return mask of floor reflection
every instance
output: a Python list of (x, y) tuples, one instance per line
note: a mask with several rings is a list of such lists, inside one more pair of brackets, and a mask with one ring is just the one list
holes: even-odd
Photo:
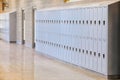
[(34, 80), (34, 54), (32, 53), (33, 51), (28, 48), (27, 48), (23, 46), (12, 44), (8, 44), (2, 41), (1, 43), (0, 41), (0, 48), (1, 46), (0, 53), (0, 80)]
[(88, 71), (81, 69), (75, 67), (68, 64), (66, 64), (62, 62), (57, 61), (39, 54), (32, 49), (25, 47), (22, 45), (10, 44), (3, 41), (0, 41), (0, 80), (106, 80), (105, 78), (101, 76), (94, 73), (92, 73), (89, 71)]

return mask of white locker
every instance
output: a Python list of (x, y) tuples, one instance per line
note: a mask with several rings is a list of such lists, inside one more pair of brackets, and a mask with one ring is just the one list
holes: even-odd
[(90, 8), (90, 13), (89, 11), (90, 15), (90, 69), (93, 70), (93, 64), (94, 62), (93, 59), (94, 61), (93, 56), (93, 20), (92, 22), (93, 18), (93, 13), (94, 15), (93, 10), (94, 9)]
[(1, 34), (1, 39), (8, 42), (13, 42), (11, 43), (16, 42), (16, 12), (10, 12), (8, 13), (2, 13), (1, 16), (1, 25), (2, 23), (1, 27), (2, 25)]
[(102, 34), (101, 30), (102, 32), (101, 28), (102, 26), (100, 24), (102, 16), (101, 18), (102, 10), (101, 6), (100, 9), (98, 6), (97, 11), (96, 17), (97, 16), (98, 16), (96, 20), (97, 21), (96, 26), (97, 24), (97, 37), (98, 35), (97, 40), (97, 56), (96, 56), (98, 60), (97, 63), (98, 67), (97, 65), (97, 71), (101, 72), (102, 67), (100, 66), (102, 66), (101, 63), (101, 47), (102, 49), (101, 44), (102, 46), (101, 39), (101, 32)]
[(96, 24), (97, 18), (97, 12), (98, 8), (96, 7), (94, 7), (93, 10), (94, 15), (93, 16), (93, 57), (94, 61), (93, 62), (93, 67), (95, 68), (93, 68), (96, 72), (97, 70), (98, 65), (97, 62), (97, 56), (96, 58), (97, 54), (97, 40), (98, 36), (97, 35), (98, 29), (98, 25)]
[(90, 66), (89, 62), (90, 58), (89, 53), (89, 14), (88, 16), (89, 12), (89, 8), (86, 8), (85, 17), (86, 17), (85, 22), (86, 32), (85, 30), (86, 34), (85, 32), (86, 36), (85, 38), (86, 44), (86, 52), (85, 50), (86, 58), (86, 68), (90, 69), (89, 68), (89, 64)]
[[(103, 38), (102, 43), (102, 73), (107, 74), (107, 56), (108, 50), (107, 52), (108, 48), (108, 22), (107, 24), (108, 20), (108, 8), (107, 7), (103, 7), (102, 15), (103, 15), (102, 21), (104, 22), (105, 20), (106, 24), (104, 26), (103, 24), (102, 31), (103, 31), (102, 34), (102, 40)], [(104, 67), (104, 68), (103, 69), (103, 67)]]
[[(76, 62), (77, 56), (78, 56), (76, 50), (77, 52), (77, 46), (78, 42), (76, 45), (77, 39), (76, 40), (77, 36), (77, 32), (76, 29), (77, 25), (76, 24), (77, 14), (77, 9), (72, 9), (73, 14), (71, 15), (75, 16), (71, 19), (73, 20), (72, 23), (72, 27), (73, 33), (72, 31), (73, 37), (72, 36), (73, 40), (73, 43), (72, 41), (73, 45), (73, 50), (74, 48), (73, 53), (73, 64), (77, 65), (77, 60)], [(74, 13), (75, 11), (76, 13)]]
[(78, 65), (81, 66), (82, 64), (82, 51), (81, 53), (82, 45), (82, 37), (80, 36), (82, 36), (81, 32), (82, 34), (81, 25), (81, 8), (79, 8), (78, 11), (78, 24), (79, 22), (78, 27), (78, 37), (79, 35), (78, 41), (79, 41), (78, 45), (79, 51), (78, 49), (79, 53), (79, 57), (78, 61), (79, 61)]
[[(119, 16), (120, 16), (119, 11), (119, 4), (120, 2), (117, 2), (113, 4), (112, 3), (102, 5), (90, 6), (84, 7), (86, 6), (71, 8), (54, 10), (48, 10), (36, 11), (36, 22), (35, 26), (36, 26), (35, 32), (36, 36), (36, 50), (43, 53), (69, 63), (97, 72), (107, 76), (110, 78), (113, 76), (120, 75), (119, 70), (117, 71), (119, 65), (120, 67), (119, 58), (119, 47), (118, 49), (119, 43), (119, 38), (118, 40), (119, 34), (119, 19), (120, 21)], [(113, 17), (115, 16), (114, 13), (118, 17)], [(114, 67), (113, 64), (116, 63)]]
[(75, 32), (76, 36), (75, 34), (76, 39), (75, 42), (76, 47), (74, 48), (76, 48), (75, 51), (76, 57), (75, 55), (75, 59), (76, 63), (75, 61), (76, 65), (80, 66), (79, 65), (80, 61), (79, 57), (80, 59), (79, 47), (80, 43), (79, 32), (79, 19), (81, 19), (77, 16), (79, 16), (79, 8), (76, 8), (76, 12), (75, 16), (76, 14), (75, 23), (75, 29), (76, 27)]
[[(83, 22), (82, 24), (84, 17), (85, 16), (81, 16), (81, 23), (80, 27), (81, 31), (81, 66), (84, 67), (84, 62), (85, 64), (84, 59), (84, 53), (83, 55), (84, 47), (84, 42), (83, 37), (84, 33), (83, 28)], [(84, 11), (83, 10), (85, 9), (81, 8), (81, 15), (84, 15)]]

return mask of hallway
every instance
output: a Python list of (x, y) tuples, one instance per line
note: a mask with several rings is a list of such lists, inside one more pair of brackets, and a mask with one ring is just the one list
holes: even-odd
[(0, 41), (0, 80), (105, 80), (102, 76), (98, 75), (97, 75), (94, 73), (78, 68), (75, 66), (74, 66), (49, 58), (42, 55), (40, 55), (32, 49), (27, 48), (21, 45), (11, 44), (4, 42), (5, 41)]

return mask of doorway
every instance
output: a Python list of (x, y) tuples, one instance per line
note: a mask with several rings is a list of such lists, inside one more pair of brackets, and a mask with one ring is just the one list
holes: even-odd
[(22, 10), (22, 43), (24, 46), (25, 42), (25, 12), (26, 11)]

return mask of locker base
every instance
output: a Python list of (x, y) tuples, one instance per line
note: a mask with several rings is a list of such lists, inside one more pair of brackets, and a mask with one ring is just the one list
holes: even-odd
[(16, 41), (10, 41), (2, 39), (0, 39), (0, 40), (4, 41), (8, 43), (16, 43)]
[(108, 75), (108, 79), (111, 80), (113, 80), (120, 79), (120, 75)]
[(10, 41), (10, 43), (16, 43), (16, 41)]

